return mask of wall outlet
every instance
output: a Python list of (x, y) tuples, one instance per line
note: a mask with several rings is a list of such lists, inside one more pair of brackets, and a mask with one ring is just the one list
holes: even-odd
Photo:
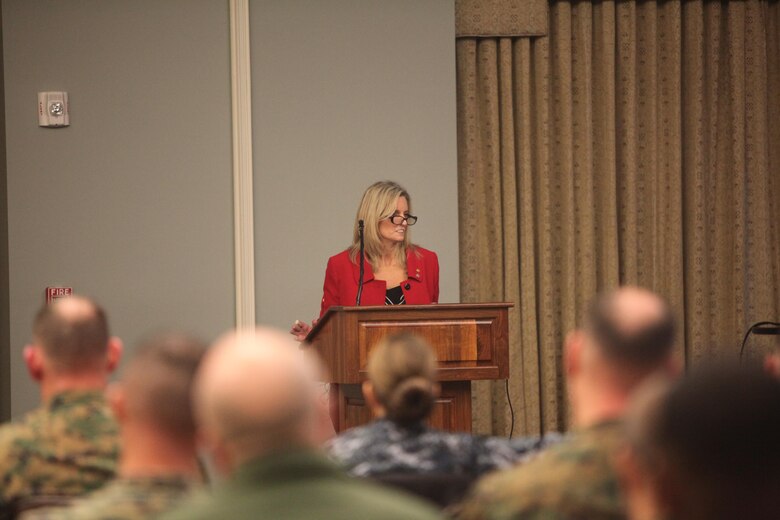
[(38, 116), (39, 126), (44, 127), (65, 127), (69, 126), (69, 105), (67, 92), (38, 92)]

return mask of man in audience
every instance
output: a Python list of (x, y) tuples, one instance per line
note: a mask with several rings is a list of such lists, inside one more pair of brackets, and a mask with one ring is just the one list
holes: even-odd
[(76, 501), (68, 508), (32, 511), (25, 519), (93, 520), (104, 519), (144, 519), (156, 516), (174, 507), (190, 491), (201, 475), (197, 460), (195, 427), (190, 401), (191, 386), (196, 370), (205, 351), (205, 346), (190, 338), (179, 334), (168, 334), (151, 339), (139, 346), (131, 363), (124, 372), (121, 383), (112, 385), (109, 390), (109, 401), (120, 425), (122, 448), (119, 466), (119, 478), (107, 484), (102, 488)]
[(618, 464), (625, 488), (631, 518), (635, 520), (677, 519), (694, 520), (728, 520), (740, 518), (755, 520), (777, 519), (780, 514), (780, 381), (757, 367), (725, 369), (721, 367), (692, 373), (675, 385), (659, 383), (643, 390), (627, 420), (628, 449), (620, 456)]
[(328, 413), (319, 397), (316, 381), (319, 373), (311, 359), (304, 357), (296, 342), (285, 333), (267, 328), (227, 336), (216, 344), (206, 356), (196, 379), (194, 395), (196, 416), (218, 472), (228, 475), (229, 479), (212, 497), (198, 500), (171, 514), (170, 518), (191, 519), (231, 518), (236, 519), (263, 517), (277, 520), (292, 519), (427, 519), (438, 518), (436, 512), (416, 500), (347, 477), (316, 449), (321, 439), (320, 418)]
[(486, 477), (478, 485), (473, 495), (464, 505), (462, 516), (466, 518), (567, 518), (614, 519), (625, 517), (625, 510), (612, 460), (622, 441), (622, 417), (634, 390), (651, 375), (675, 372), (672, 353), (674, 334), (673, 318), (668, 306), (661, 298), (646, 290), (626, 286), (599, 297), (590, 308), (584, 328), (569, 334), (565, 343), (564, 365), (575, 432), (565, 441), (543, 452), (536, 458), (524, 465)]
[(74, 497), (100, 487), (115, 474), (119, 447), (117, 425), (105, 401), (103, 393), (109, 376), (119, 361), (122, 349), (120, 340), (109, 336), (107, 321), (104, 311), (91, 300), (80, 296), (58, 300), (39, 311), (33, 324), (33, 343), (24, 348), (24, 359), (31, 377), (39, 384), (42, 405), (18, 422), (0, 427), (0, 517), (12, 515), (14, 511), (44, 497)]

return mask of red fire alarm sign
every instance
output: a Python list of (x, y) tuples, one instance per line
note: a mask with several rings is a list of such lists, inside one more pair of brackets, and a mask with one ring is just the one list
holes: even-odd
[(73, 295), (73, 289), (70, 287), (47, 287), (45, 292), (46, 294), (46, 303), (49, 304), (58, 299), (63, 298), (69, 297)]

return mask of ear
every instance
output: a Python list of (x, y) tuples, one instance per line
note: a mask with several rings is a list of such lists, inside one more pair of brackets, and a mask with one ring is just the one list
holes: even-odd
[(639, 482), (641, 482), (641, 473), (636, 456), (632, 449), (628, 446), (622, 446), (616, 453), (614, 457), (614, 464), (622, 490), (627, 494), (636, 489)]
[(625, 499), (627, 508), (631, 518), (641, 519), (646, 517), (649, 499), (647, 485), (639, 462), (634, 451), (629, 446), (625, 445), (619, 449), (615, 455), (613, 460), (619, 483)]
[(664, 370), (669, 377), (673, 379), (676, 379), (682, 376), (684, 371), (684, 362), (681, 356), (677, 354), (674, 354), (669, 357), (664, 366)]
[(564, 366), (566, 375), (569, 379), (580, 372), (582, 367), (582, 359), (585, 339), (583, 331), (575, 330), (568, 334), (564, 342)]
[(685, 489), (687, 484), (681, 484), (673, 479), (663, 459), (655, 456), (652, 469), (646, 467), (634, 450), (628, 446), (623, 446), (617, 453), (613, 460), (621, 488), (625, 497), (630, 519), (643, 520), (675, 517), (669, 513), (674, 510), (675, 489)]
[(207, 461), (206, 466), (209, 470), (213, 469), (221, 477), (228, 477), (232, 472), (234, 468), (230, 455), (224, 444), (214, 435), (203, 428), (199, 428), (196, 435), (196, 440), (201, 457)]
[(106, 396), (108, 403), (114, 414), (114, 415), (118, 422), (124, 422), (127, 416), (127, 411), (126, 398), (124, 388), (121, 383), (115, 382), (108, 385), (106, 392)]
[(107, 346), (107, 370), (110, 374), (116, 369), (121, 359), (123, 351), (123, 342), (117, 337), (112, 336), (109, 340)]
[(765, 359), (764, 365), (765, 369), (769, 374), (774, 376), (780, 378), (780, 351), (776, 351), (778, 352), (768, 354)]
[(368, 379), (362, 383), (362, 391), (367, 405), (375, 417), (381, 417), (385, 415), (385, 410), (383, 405), (377, 399), (372, 383)]
[(362, 393), (367, 405), (372, 409), (378, 404), (375, 397), (372, 384), (369, 380), (365, 380), (361, 385)]
[(36, 345), (31, 344), (24, 347), (23, 352), (23, 357), (30, 377), (35, 381), (39, 382), (42, 381), (44, 369), (43, 354), (41, 348)]

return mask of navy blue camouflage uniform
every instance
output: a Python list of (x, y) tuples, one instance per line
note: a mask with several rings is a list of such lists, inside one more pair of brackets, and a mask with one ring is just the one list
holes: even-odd
[(475, 436), (470, 434), (446, 432), (429, 428), (422, 423), (406, 427), (387, 419), (378, 419), (367, 425), (347, 430), (325, 445), (332, 459), (339, 463), (353, 476), (367, 477), (403, 473), (443, 473), (476, 477), (488, 472), (509, 467), (529, 456), (548, 444), (555, 441), (558, 437), (508, 439), (499, 437)]

